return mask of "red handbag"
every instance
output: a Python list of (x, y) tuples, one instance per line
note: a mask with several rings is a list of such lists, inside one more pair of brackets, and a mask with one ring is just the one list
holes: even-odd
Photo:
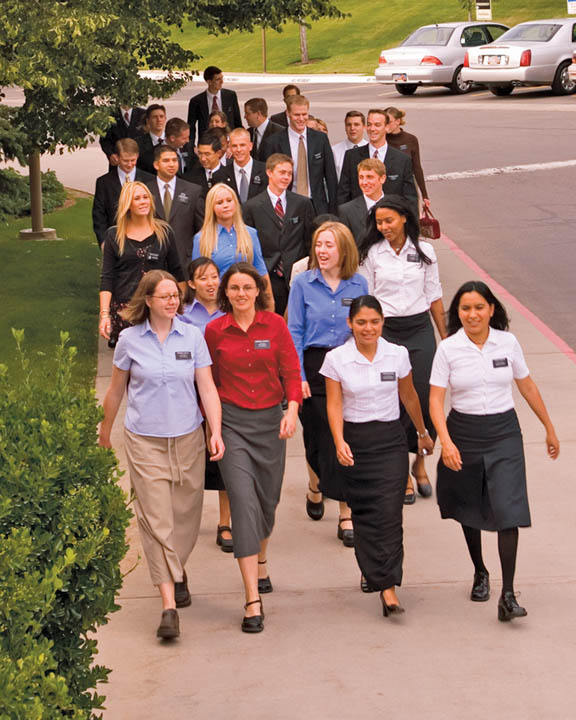
[(424, 237), (430, 239), (436, 239), (440, 238), (441, 234), (440, 226), (439, 222), (428, 208), (424, 205), (423, 209), (424, 215), (419, 219), (420, 225), (420, 234)]

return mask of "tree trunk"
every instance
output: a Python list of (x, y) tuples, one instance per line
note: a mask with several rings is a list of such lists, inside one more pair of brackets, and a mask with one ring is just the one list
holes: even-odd
[(299, 27), (300, 33), (300, 42), (301, 64), (308, 64), (309, 62), (308, 48), (307, 37), (307, 29), (305, 24), (301, 22)]
[(34, 152), (29, 155), (29, 182), (31, 210), (32, 232), (41, 232), (43, 229), (43, 213), (42, 190), (40, 159), (40, 152)]
[(266, 36), (266, 32), (265, 27), (262, 27), (262, 72), (265, 73), (267, 72), (267, 57)]

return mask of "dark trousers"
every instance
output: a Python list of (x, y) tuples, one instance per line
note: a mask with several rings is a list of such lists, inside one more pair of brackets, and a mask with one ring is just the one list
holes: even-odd
[(270, 280), (275, 303), (275, 312), (283, 317), (287, 306), (289, 290), (284, 276), (280, 277), (273, 271), (270, 274)]

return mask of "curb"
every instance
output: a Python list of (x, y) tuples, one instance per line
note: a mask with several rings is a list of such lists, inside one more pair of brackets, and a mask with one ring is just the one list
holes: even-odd
[[(356, 74), (320, 74), (314, 75), (298, 74), (250, 73), (230, 73), (224, 72), (226, 83), (279, 84), (298, 83), (302, 84), (319, 83), (332, 83), (337, 84), (354, 83), (377, 83), (376, 78), (372, 76)], [(139, 76), (159, 81), (168, 75), (167, 71), (139, 71)], [(191, 78), (192, 83), (198, 82), (205, 83), (200, 73)], [(171, 74), (178, 77), (182, 73), (176, 72)]]

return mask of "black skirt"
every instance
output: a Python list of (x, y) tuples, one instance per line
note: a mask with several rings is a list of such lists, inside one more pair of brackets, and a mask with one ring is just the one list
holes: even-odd
[(390, 422), (344, 423), (344, 438), (350, 447), (354, 458), (353, 467), (337, 466), (345, 488), (346, 498), (352, 512), (355, 554), (362, 573), (372, 587), (379, 591), (402, 583), (403, 537), (402, 517), (406, 480), (408, 470), (408, 456), (405, 433), (400, 420)]
[(525, 463), (521, 431), (515, 409), (502, 413), (478, 416), (451, 410), (447, 420), (447, 426), (452, 440), (459, 450), (462, 458), (462, 469), (456, 472), (449, 469), (439, 459), (437, 473), (437, 497), (442, 517), (454, 519), (463, 524), (477, 529), (495, 531), (518, 527), (528, 527), (531, 523), (526, 484)]
[[(432, 364), (436, 348), (436, 342), (433, 328), (428, 311), (411, 316), (386, 318), (382, 336), (389, 342), (407, 347), (412, 368), (413, 383), (419, 398), (425, 425), (434, 440), (437, 436), (429, 415), (429, 386)], [(409, 451), (414, 453), (418, 452), (418, 439), (416, 430), (403, 406), (401, 412), (401, 420), (406, 432)]]
[(303, 402), (300, 412), (300, 419), (302, 424), (306, 458), (307, 462), (319, 478), (319, 487), (322, 493), (328, 498), (339, 501), (345, 501), (345, 494), (337, 468), (336, 452), (327, 417), (325, 378), (319, 372), (326, 354), (331, 348), (312, 347), (304, 350), (304, 369), (310, 388), (312, 396)]

